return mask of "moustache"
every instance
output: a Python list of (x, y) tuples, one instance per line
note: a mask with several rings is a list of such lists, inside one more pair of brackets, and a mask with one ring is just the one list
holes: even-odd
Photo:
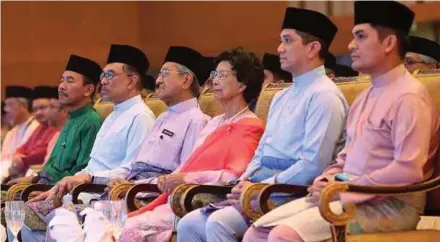
[(67, 98), (68, 94), (67, 93), (60, 91), (59, 91), (58, 95), (61, 96), (66, 96)]

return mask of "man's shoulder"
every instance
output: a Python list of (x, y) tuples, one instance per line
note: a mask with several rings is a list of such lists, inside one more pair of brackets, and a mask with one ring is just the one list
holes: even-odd
[(82, 124), (81, 126), (85, 128), (90, 127), (97, 127), (99, 128), (102, 124), (103, 121), (101, 117), (97, 111), (93, 109), (92, 109), (86, 113), (87, 114), (83, 116), (83, 120), (79, 122), (83, 123)]
[(139, 103), (137, 103), (131, 110), (129, 109), (123, 114), (126, 118), (131, 117), (132, 120), (136, 119), (140, 119), (144, 121), (147, 121), (156, 120), (156, 117), (151, 109), (143, 102)]

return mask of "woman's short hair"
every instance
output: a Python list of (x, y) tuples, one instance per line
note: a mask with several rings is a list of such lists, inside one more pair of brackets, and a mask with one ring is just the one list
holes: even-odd
[(243, 92), (244, 100), (248, 103), (254, 99), (257, 99), (262, 87), (264, 80), (264, 67), (255, 54), (255, 53), (246, 51), (241, 47), (230, 50), (221, 53), (216, 57), (215, 62), (216, 67), (221, 61), (228, 61), (232, 67), (232, 71), (234, 71), (239, 82), (240, 82), (247, 86)]

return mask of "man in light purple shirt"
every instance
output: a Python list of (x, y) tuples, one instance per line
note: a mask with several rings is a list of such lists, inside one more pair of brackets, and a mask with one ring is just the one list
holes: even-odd
[(204, 72), (210, 72), (200, 68), (201, 64), (204, 60), (201, 54), (191, 48), (176, 46), (171, 46), (168, 51), (156, 82), (157, 87), (155, 92), (158, 97), (166, 103), (168, 107), (168, 111), (159, 116), (149, 135), (143, 144), (137, 157), (128, 165), (119, 167), (124, 171), (124, 177), (115, 178), (107, 184), (110, 189), (121, 182), (134, 181), (138, 183), (155, 183), (159, 175), (169, 174), (182, 164), (188, 157), (192, 151), (196, 140), (210, 118), (201, 111), (197, 99), (200, 89), (199, 80), (203, 80)]

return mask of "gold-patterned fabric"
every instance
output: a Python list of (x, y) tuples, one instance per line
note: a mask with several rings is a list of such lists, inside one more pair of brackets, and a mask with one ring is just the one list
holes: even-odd
[(25, 209), (25, 222), (26, 226), (30, 228), (32, 230), (46, 230), (46, 225), (43, 220), (39, 217), (35, 211), (26, 206)]
[(214, 117), (224, 113), (223, 107), (221, 103), (215, 99), (212, 89), (209, 89), (200, 95), (199, 99), (200, 107), (203, 113), (210, 116), (210, 117)]
[(152, 110), (156, 117), (157, 117), (161, 114), (167, 111), (168, 107), (167, 106), (163, 101), (156, 97), (150, 97), (146, 99), (144, 99), (144, 101), (148, 107)]
[(266, 123), (267, 118), (270, 106), (273, 99), (276, 94), (286, 88), (290, 87), (292, 83), (282, 83), (280, 84), (270, 84), (264, 87), (260, 93), (260, 94), (257, 101), (255, 110), (255, 114), (260, 118)]
[(94, 108), (99, 114), (103, 120), (114, 110), (114, 104), (113, 104), (110, 102), (103, 102), (102, 99), (100, 99), (95, 103)]

